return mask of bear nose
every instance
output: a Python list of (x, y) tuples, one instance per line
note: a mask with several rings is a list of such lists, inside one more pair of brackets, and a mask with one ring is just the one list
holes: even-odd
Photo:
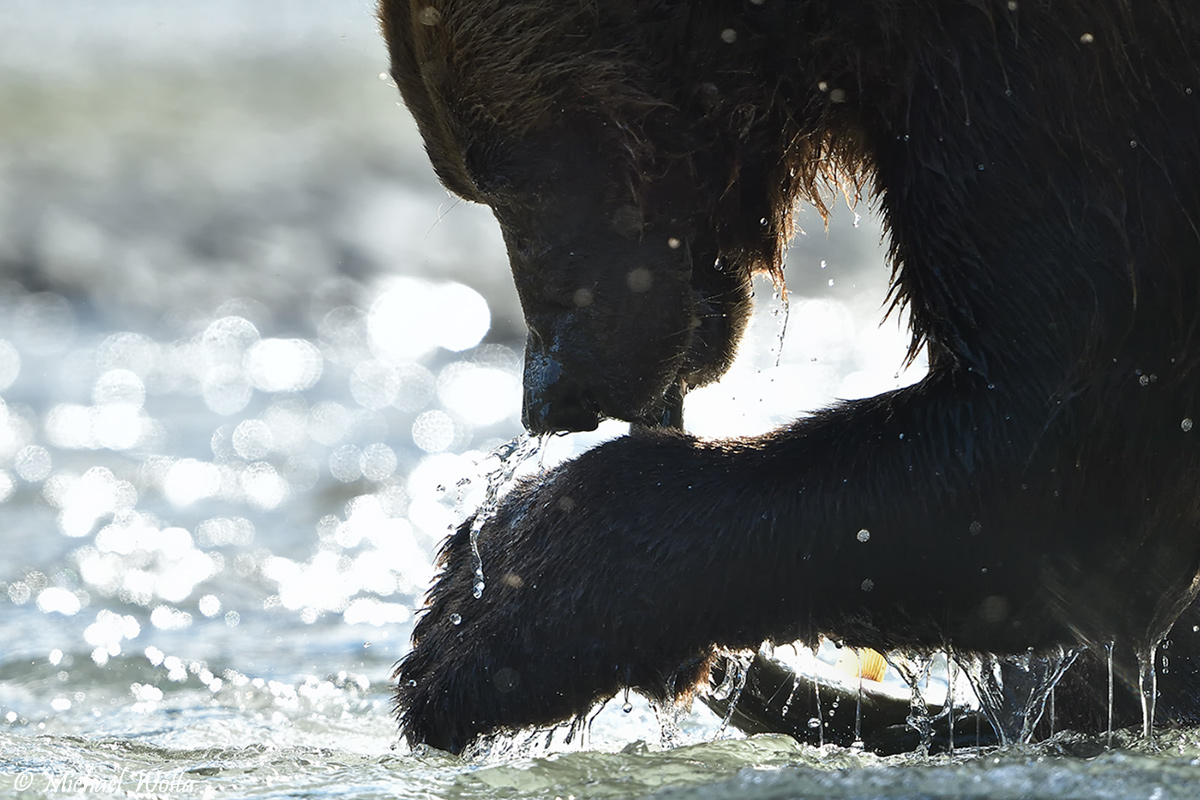
[(591, 390), (583, 384), (573, 379), (560, 362), (549, 353), (537, 346), (533, 336), (527, 341), (523, 381), (524, 387), (522, 423), (531, 434), (588, 431), (596, 429), (600, 419), (599, 406)]
[(571, 356), (578, 350), (579, 321), (573, 313), (527, 314), (528, 334), (526, 341), (523, 382), (524, 390), (522, 416), (522, 424), (532, 434), (591, 431), (596, 429), (602, 416), (600, 403), (595, 388), (591, 382), (601, 372), (592, 364), (579, 362)]

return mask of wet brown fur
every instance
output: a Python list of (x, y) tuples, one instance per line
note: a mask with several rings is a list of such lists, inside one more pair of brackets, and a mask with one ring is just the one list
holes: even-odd
[[(995, 50), (998, 65), (1006, 59), (1001, 46), (1018, 42), (1022, 27), (1045, 30), (1051, 17), (1063, 40), (1044, 45), (1096, 54), (1094, 74), (1113, 130), (1137, 128), (1129, 107), (1151, 112), (1165, 104), (1187, 102), (1183, 80), (1197, 60), (1200, 43), (1187, 40), (1197, 12), (1172, 0), (1148, 0), (1177, 36), (1178, 75), (1151, 60), (1137, 29), (1147, 10), (1135, 11), (1134, 0), (1025, 2), (1010, 10), (1005, 2), (928, 3), (919, 15), (910, 0), (878, 0), (847, 6), (843, 14), (812, 15), (825, 29), (802, 32), (821, 52), (821, 69), (795, 71), (824, 78), (814, 87), (789, 86), (794, 75), (723, 74), (717, 113), (726, 139), (711, 147), (743, 146), (729, 157), (726, 200), (716, 216), (731, 221), (766, 210), (766, 231), (724, 227), (721, 251), (743, 269), (768, 272), (782, 281), (783, 254), (795, 231), (793, 210), (798, 203), (809, 203), (825, 214), (832, 196), (843, 195), (852, 202), (876, 191), (873, 147), (834, 92), (841, 91), (852, 106), (861, 87), (887, 82), (894, 96), (884, 99), (898, 108), (918, 83), (955, 77), (955, 54), (931, 49), (914, 60), (906, 56), (908, 74), (883, 75), (873, 70), (895, 68), (890, 52), (920, 53), (930, 8), (970, 5), (989, 17), (993, 40), (972, 45)], [(617, 37), (597, 27), (606, 4), (634, 20), (639, 3), (568, 0), (561, 2), (415, 0), (381, 3), (380, 20), (393, 60), (392, 74), (419, 126), (434, 165), (445, 185), (466, 200), (489, 202), (464, 166), (463, 151), (483, 130), (505, 139), (553, 126), (562, 108), (585, 109), (610, 120), (634, 193), (644, 191), (649, 144), (640, 126), (650, 109), (679, 104), (633, 50), (643, 42), (625, 27)], [(1116, 182), (1122, 169), (1079, 123), (1077, 73), (1050, 65), (1038, 67), (1030, 76), (1044, 99), (1022, 120), (1086, 151), (1092, 168), (1107, 163)], [(981, 108), (975, 90), (962, 74), (943, 87), (942, 99), (966, 121)], [(894, 305), (902, 306), (917, 287), (903, 269), (904, 255), (893, 241)], [(763, 197), (748, 198), (733, 189), (745, 171), (763, 172)], [(918, 320), (909, 354), (914, 357), (929, 336)], [(1126, 207), (1093, 209), (1121, 223)], [(740, 3), (725, 3), (724, 17), (735, 21)], [(868, 35), (848, 36), (847, 27), (870, 27)], [(1136, 301), (1137, 274), (1128, 275)], [(862, 12), (866, 22), (851, 21)]]
[[(644, 188), (648, 142), (641, 128), (644, 117), (655, 107), (676, 105), (680, 98), (665, 95), (657, 80), (629, 50), (641, 43), (634, 37), (603, 35), (596, 28), (602, 2), (579, 0), (555, 3), (484, 0), (468, 3), (442, 2), (382, 3), (380, 19), (393, 61), (392, 74), (417, 122), (442, 183), (464, 199), (487, 203), (487, 193), (477, 188), (463, 162), (461, 148), (486, 128), (503, 138), (514, 138), (536, 129), (552, 128), (563, 105), (586, 109), (611, 121), (616, 140), (612, 145), (626, 154), (628, 175), (635, 187)], [(781, 281), (784, 251), (794, 232), (794, 207), (799, 200), (812, 203), (824, 213), (831, 194), (837, 191), (857, 200), (870, 171), (866, 151), (853, 132), (836, 123), (828, 103), (798, 115), (795, 109), (775, 106), (786, 97), (779, 87), (763, 86), (752, 74), (744, 85), (722, 86), (723, 133), (750, 148), (731, 157), (727, 183), (732, 189), (746, 164), (767, 164), (766, 196), (754, 205), (770, 212), (766, 234), (757, 230), (749, 240), (726, 239), (721, 250), (727, 255), (737, 254), (744, 269), (767, 271)], [(738, 220), (745, 211), (731, 203), (721, 208), (721, 216)], [(779, 113), (790, 124), (781, 134), (770, 117)], [(768, 134), (777, 146), (765, 154), (759, 147)]]
[[(397, 81), (443, 182), (461, 196), (497, 207), (487, 150), (509, 141), (552, 136), (559, 125), (584, 117), (602, 133), (601, 154), (620, 159), (631, 196), (649, 205), (664, 176), (709, 173), (699, 190), (721, 261), (739, 273), (780, 271), (797, 201), (824, 206), (837, 191), (873, 199), (888, 226), (895, 303), (910, 308), (913, 349), (928, 347), (930, 375), (917, 386), (833, 407), (767, 436), (742, 442), (706, 443), (679, 434), (640, 432), (595, 449), (513, 494), (479, 537), (486, 569), (519, 572), (537, 592), (498, 586), (474, 602), (466, 528), (446, 543), (440, 576), (398, 675), (408, 738), (458, 750), (481, 733), (568, 718), (628, 685), (661, 698), (682, 691), (701, 675), (713, 648), (832, 633), (857, 646), (952, 646), (960, 653), (1118, 640), (1140, 649), (1157, 640), (1192, 597), (1200, 555), (1200, 454), (1187, 433), (1200, 410), (1200, 7), (1190, 0), (611, 0), (458, 0), (382, 0), (381, 15)], [(1200, 718), (1196, 668), (1174, 668), (1164, 702), (1178, 720)], [(495, 694), (486, 678), (500, 667), (525, 674), (522, 693)], [(637, 318), (618, 357), (638, 361)], [(1008, 603), (1003, 620), (984, 613), (996, 596)], [(872, 530), (869, 547), (852, 544), (860, 528)], [(564, 202), (570, 187), (547, 187)]]

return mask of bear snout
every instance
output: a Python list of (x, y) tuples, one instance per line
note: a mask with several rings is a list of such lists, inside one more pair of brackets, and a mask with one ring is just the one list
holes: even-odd
[(538, 344), (531, 335), (527, 341), (523, 379), (524, 385), (522, 423), (529, 432), (536, 434), (589, 431), (598, 427), (600, 414), (594, 395), (588, 387), (566, 372), (562, 363)]
[[(682, 428), (682, 404), (686, 383), (672, 373), (654, 373), (652, 382), (638, 375), (639, 363), (646, 363), (647, 352), (633, 351), (624, 364), (630, 371), (624, 374), (612, 368), (603, 368), (590, 358), (588, 349), (581, 349), (569, 333), (544, 338), (531, 331), (526, 343), (523, 382), (522, 423), (529, 432), (536, 435), (565, 432), (594, 431), (602, 418), (620, 419), (647, 427)], [(639, 390), (648, 383), (652, 384), (648, 392)], [(556, 326), (569, 332), (570, 325)]]

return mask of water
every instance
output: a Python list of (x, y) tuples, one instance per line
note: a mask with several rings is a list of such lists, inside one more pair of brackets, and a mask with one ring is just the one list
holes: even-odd
[(923, 654), (911, 654), (904, 658), (896, 658), (890, 662), (898, 671), (910, 690), (910, 711), (906, 723), (917, 732), (920, 738), (917, 755), (927, 757), (931, 748), (933, 732), (931, 715), (926, 695), (929, 688), (931, 664), (931, 657)]
[(1114, 725), (1113, 721), (1114, 693), (1114, 642), (1109, 642), (1105, 644), (1107, 673), (1107, 714), (1106, 743), (1111, 746), (1113, 741)]
[(472, 593), (476, 599), (482, 598), (486, 583), (484, 567), (478, 547), (478, 537), (487, 521), (497, 510), (504, 493), (511, 488), (517, 472), (530, 459), (544, 455), (547, 436), (533, 437), (523, 434), (495, 448), (486, 459), (484, 477), (486, 484), (483, 500), (476, 511), (470, 530), (471, 547), (475, 563), (475, 582)]
[[(741, 738), (698, 704), (675, 723), (677, 747), (664, 751), (657, 715), (637, 696), (612, 700), (593, 722), (586, 743), (557, 734), (550, 752), (517, 744), (489, 760), (466, 762), (402, 747), (392, 718), (390, 672), (407, 644), (443, 536), (485, 502), (489, 453), (519, 434), (520, 313), (496, 228), (487, 211), (449, 200), (433, 179), (413, 127), (397, 104), (366, 2), (216, 0), (200, 10), (144, 0), (0, 1), (0, 392), (0, 795), (13, 796), (544, 798), (734, 797), (1193, 797), (1200, 747), (1196, 731), (1160, 732), (1153, 751), (1118, 730), (1111, 754), (1064, 736), (1041, 749), (885, 759), (831, 745), (815, 749), (778, 736)], [(908, 341), (894, 321), (877, 328), (886, 275), (876, 232), (835, 217), (831, 235), (804, 236), (793, 250), (787, 342), (777, 365), (779, 327), (768, 302), (749, 333), (751, 344), (722, 385), (688, 393), (688, 426), (705, 436), (759, 432), (836, 398), (876, 394), (920, 375), (895, 375)], [(622, 430), (608, 424), (594, 435), (552, 438), (543, 448), (546, 467)]]
[[(1034, 732), (1044, 713), (1055, 686), (1081, 653), (1083, 648), (1068, 649), (1059, 647), (1045, 652), (1028, 652), (1023, 654), (1001, 656), (986, 654), (972, 657), (966, 664), (966, 672), (987, 716), (1001, 741), (1007, 743), (1028, 743), (1033, 740)], [(1112, 699), (1109, 695), (1110, 729)]]
[(1157, 676), (1155, 668), (1155, 663), (1158, 641), (1138, 651), (1139, 677), (1139, 686), (1143, 717), (1143, 737), (1149, 739), (1154, 735), (1155, 708), (1157, 697)]

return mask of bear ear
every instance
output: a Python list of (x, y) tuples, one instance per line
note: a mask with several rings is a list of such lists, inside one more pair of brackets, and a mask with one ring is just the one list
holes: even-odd
[(419, 40), (419, 29), (430, 27), (428, 14), (435, 9), (405, 0), (380, 0), (379, 17), (391, 61), (391, 75), (416, 122), (430, 160), (439, 179), (447, 189), (466, 200), (480, 202), (477, 190), (465, 166), (461, 152), (461, 146), (440, 88), (446, 84), (448, 75), (447, 64), (436, 58), (430, 58)]

